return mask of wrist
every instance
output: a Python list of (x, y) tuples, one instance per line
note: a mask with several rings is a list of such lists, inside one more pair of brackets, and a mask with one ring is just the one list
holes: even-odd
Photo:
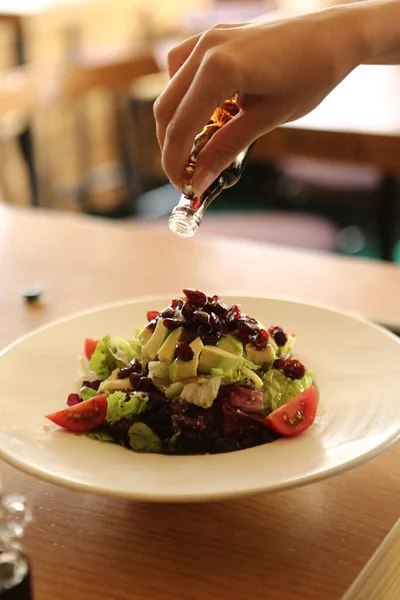
[[(365, 55), (361, 62), (370, 63), (380, 63), (391, 62), (391, 58), (394, 57), (398, 60), (400, 59), (400, 0), (373, 0), (361, 3), (353, 6), (353, 20), (358, 22), (358, 28), (363, 39), (362, 43)], [(356, 22), (353, 27), (357, 28)]]

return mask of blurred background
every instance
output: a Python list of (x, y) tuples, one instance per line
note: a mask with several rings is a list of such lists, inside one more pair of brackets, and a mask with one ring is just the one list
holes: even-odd
[[(287, 14), (298, 14), (336, 3), (326, 0), (79, 0), (0, 0), (0, 66), (2, 73), (0, 88), (0, 201), (11, 204), (85, 213), (139, 224), (144, 220), (165, 229), (168, 216), (180, 196), (168, 183), (162, 170), (151, 106), (167, 82), (165, 70), (167, 50), (182, 39), (218, 23), (247, 21), (266, 13), (269, 18)], [(216, 200), (209, 210), (198, 235), (214, 233), (345, 254), (400, 261), (399, 228), (400, 115), (399, 110), (400, 75), (398, 67), (361, 67), (314, 113), (301, 122), (275, 132), (259, 141), (241, 181)]]

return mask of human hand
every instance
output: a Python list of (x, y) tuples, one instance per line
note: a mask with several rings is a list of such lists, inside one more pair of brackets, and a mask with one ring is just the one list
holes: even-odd
[(236, 94), (240, 108), (239, 114), (216, 133), (198, 156), (191, 187), (199, 196), (223, 170), (228, 167), (237, 155), (259, 137), (278, 126), (300, 118), (316, 107), (337, 84), (365, 58), (366, 51), (361, 30), (358, 26), (352, 5), (320, 11), (310, 15), (274, 22), (254, 22), (238, 25), (221, 25), (185, 41), (169, 52), (168, 63), (171, 80), (155, 104), (154, 110), (164, 170), (174, 185), (180, 189), (184, 171), (195, 137), (209, 119), (215, 108)]

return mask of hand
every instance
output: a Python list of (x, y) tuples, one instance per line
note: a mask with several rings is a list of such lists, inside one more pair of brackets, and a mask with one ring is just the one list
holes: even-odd
[(196, 165), (192, 185), (198, 196), (228, 166), (237, 155), (259, 137), (280, 125), (298, 119), (314, 109), (341, 80), (365, 58), (365, 45), (357, 17), (353, 17), (354, 9), (350, 6), (320, 11), (303, 17), (273, 22), (255, 22), (238, 25), (219, 25), (203, 34), (190, 38), (172, 50), (167, 58), (171, 80), (155, 104), (154, 109), (164, 170), (174, 185), (179, 188), (194, 138), (208, 120), (216, 107), (237, 93), (240, 110), (238, 115), (216, 133), (201, 152)]

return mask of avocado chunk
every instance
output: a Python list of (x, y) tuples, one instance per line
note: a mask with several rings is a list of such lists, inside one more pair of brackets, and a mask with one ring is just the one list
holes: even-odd
[(222, 337), (220, 341), (217, 343), (217, 347), (235, 355), (242, 356), (243, 352), (243, 345), (241, 341), (235, 337), (230, 334), (225, 335), (227, 336)]
[(204, 373), (211, 373), (212, 369), (220, 369), (224, 371), (231, 370), (235, 372), (244, 364), (244, 357), (235, 355), (215, 346), (205, 346), (200, 356), (199, 367), (199, 372)]
[(254, 364), (259, 366), (272, 363), (275, 360), (276, 356), (274, 348), (269, 344), (265, 349), (259, 350), (251, 344), (247, 344), (245, 348), (246, 353), (249, 360), (253, 362)]
[(162, 319), (158, 319), (156, 327), (151, 337), (147, 343), (143, 347), (143, 354), (149, 357), (151, 360), (155, 360), (157, 357), (157, 353), (165, 341), (170, 332), (163, 324)]
[(145, 325), (140, 331), (137, 336), (137, 337), (143, 344), (147, 344), (151, 337), (153, 332), (148, 327), (148, 325)]
[(176, 358), (169, 367), (169, 380), (173, 383), (190, 379), (197, 377), (197, 371), (199, 363), (199, 357), (204, 347), (200, 337), (197, 337), (190, 345), (194, 353), (194, 358), (189, 361), (183, 361)]
[(183, 335), (184, 331), (183, 327), (179, 327), (169, 334), (169, 335), (163, 344), (158, 351), (158, 356), (159, 360), (165, 362), (169, 364), (173, 362), (177, 342), (180, 341)]

